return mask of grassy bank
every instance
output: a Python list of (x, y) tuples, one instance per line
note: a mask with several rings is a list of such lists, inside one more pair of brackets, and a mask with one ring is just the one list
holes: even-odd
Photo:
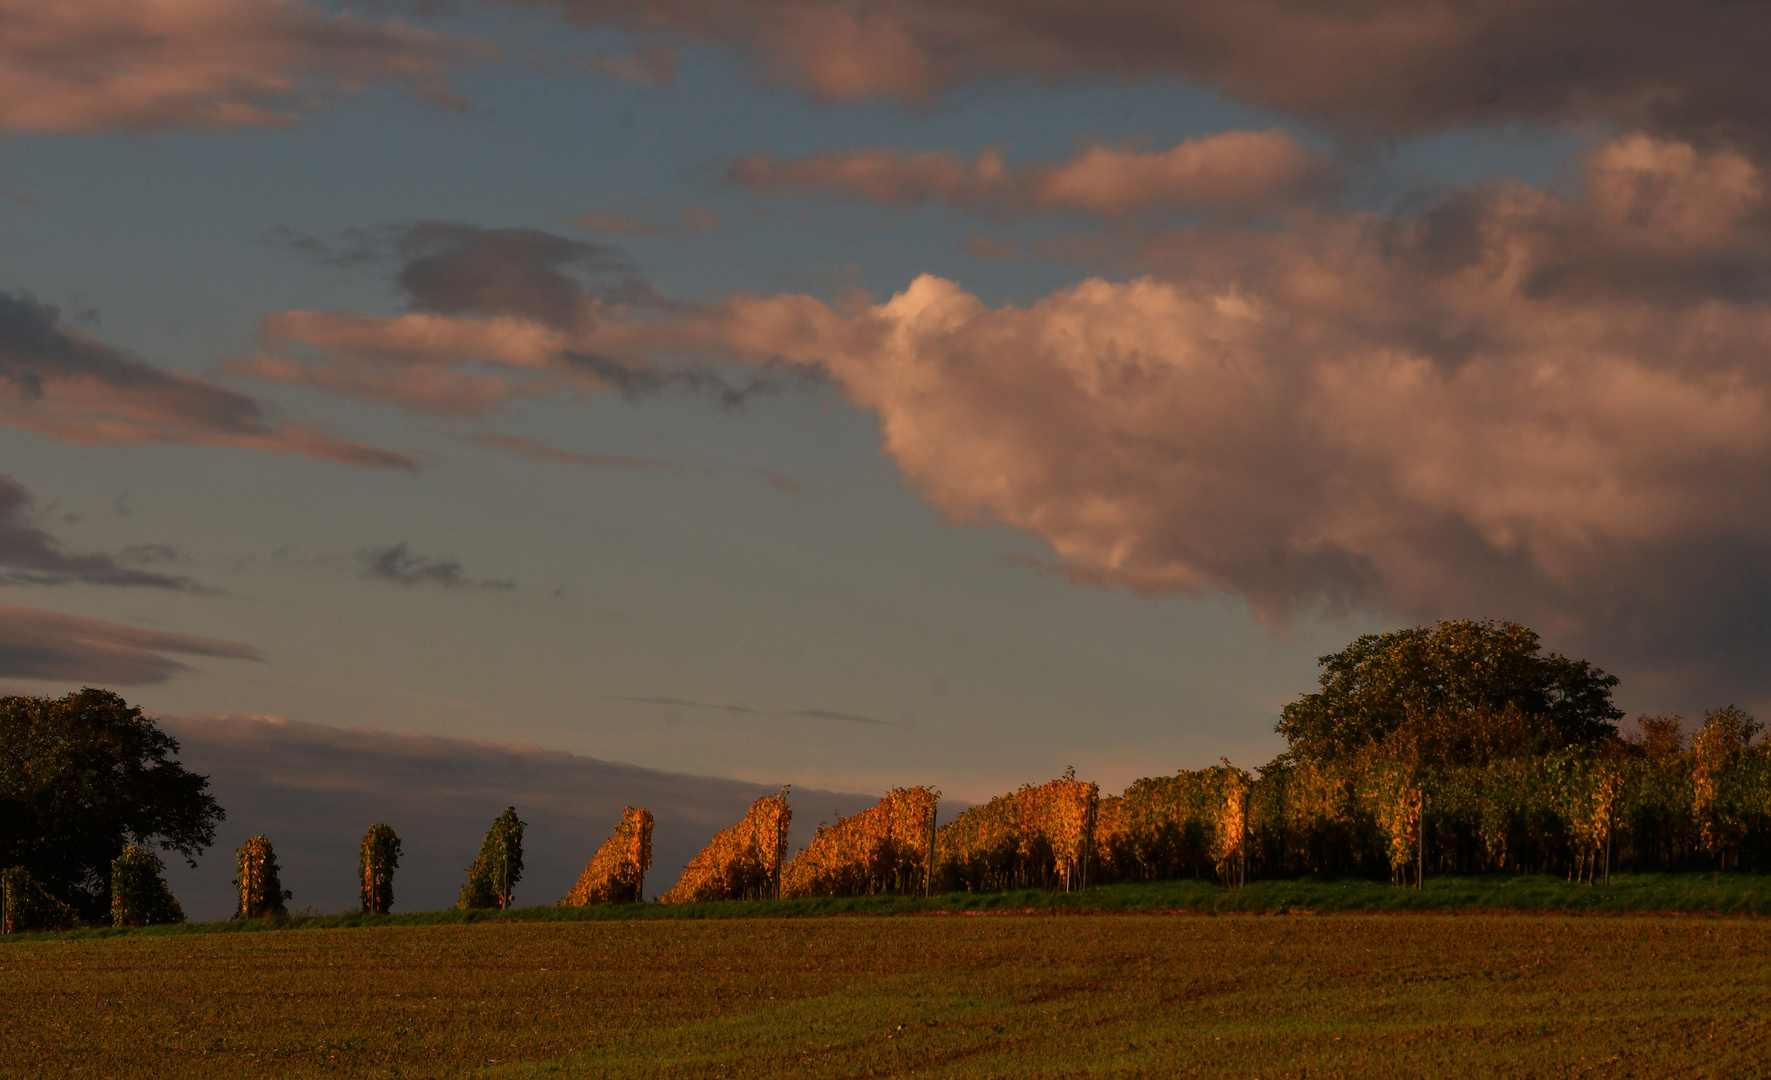
[(948, 913), (1239, 913), (1522, 912), (1771, 915), (1771, 876), (1733, 874), (1617, 874), (1610, 886), (1586, 887), (1545, 875), (1484, 875), (1430, 877), (1424, 890), (1398, 889), (1363, 879), (1256, 881), (1237, 891), (1204, 880), (1113, 884), (1070, 893), (1029, 890), (982, 894), (956, 893), (931, 898), (890, 896), (727, 902), (684, 905), (643, 904), (578, 908), (536, 907), (503, 911), (446, 911), (370, 916), (356, 914), (300, 916), (277, 920), (233, 920), (127, 930), (96, 928), (52, 934), (11, 935), (0, 942), (64, 938), (244, 933), (271, 930), (315, 930), (373, 926), (434, 926), (506, 921), (557, 922), (755, 918), (797, 918), (843, 915), (903, 916)]
[(1022, 1076), (1431, 1077), (1554, 1076), (1753, 1076), (1771, 1073), (1771, 919), (1498, 914), (1435, 915), (1052, 918), (1008, 914), (993, 918), (612, 920), (551, 923), (506, 918), (481, 925), (395, 925), (367, 932), (135, 936), (32, 942), (0, 950), (0, 992), (9, 1005), (0, 1033), (0, 1074), (34, 1078), (398, 1076), (583, 1077), (613, 1078), (916, 1075), (957, 1078)]

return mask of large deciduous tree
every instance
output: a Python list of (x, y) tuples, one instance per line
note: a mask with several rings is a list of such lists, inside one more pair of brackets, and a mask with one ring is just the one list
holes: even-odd
[(1447, 765), (1465, 757), (1483, 758), (1508, 751), (1600, 743), (1617, 738), (1616, 721), (1623, 716), (1610, 697), (1619, 680), (1585, 661), (1541, 652), (1538, 634), (1516, 623), (1461, 620), (1360, 637), (1343, 650), (1319, 658), (1321, 690), (1285, 705), (1277, 730), (1289, 740), (1291, 758), (1321, 763), (1342, 758), (1388, 741), (1408, 743), (1411, 755), (1445, 759)]
[(110, 919), (110, 874), (113, 861), (132, 843), (176, 853), (195, 866), (195, 857), (212, 844), (224, 812), (208, 791), (208, 777), (188, 772), (176, 759), (180, 745), (115, 693), (87, 687), (61, 698), (14, 696), (0, 698), (0, 867), (19, 866), (91, 922)]

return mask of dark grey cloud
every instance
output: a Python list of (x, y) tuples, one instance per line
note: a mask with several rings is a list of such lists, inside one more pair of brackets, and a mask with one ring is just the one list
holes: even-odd
[(30, 492), (9, 475), (0, 474), (0, 584), (58, 585), (71, 583), (144, 587), (188, 591), (201, 589), (191, 578), (149, 572), (124, 564), (166, 561), (176, 557), (176, 551), (165, 545), (135, 545), (114, 556), (98, 553), (70, 554), (54, 536), (30, 523), (33, 501)]
[[(192, 871), (181, 864), (168, 870), (168, 879), (193, 918), (214, 919), (232, 913), (230, 853), (249, 836), (262, 833), (272, 838), (295, 909), (354, 910), (357, 904), (356, 851), (369, 824), (387, 822), (402, 838), (403, 854), (395, 880), (395, 911), (434, 910), (452, 906), (486, 829), (505, 805), (514, 805), (526, 824), (524, 881), (516, 888), (519, 905), (550, 904), (566, 894), (599, 844), (611, 835), (625, 805), (643, 806), (655, 814), (654, 865), (645, 885), (648, 897), (666, 890), (714, 833), (738, 820), (752, 801), (780, 786), (656, 771), (561, 752), (419, 735), (348, 730), (266, 718), (160, 719), (180, 742), (183, 765), (209, 777), (215, 795), (228, 812), (216, 845)], [(796, 811), (791, 846), (807, 844), (823, 814), (856, 814), (879, 797), (795, 787), (789, 797)]]
[(925, 105), (967, 83), (1009, 79), (1172, 79), (1221, 90), (1234, 99), (1348, 130), (1391, 137), (1469, 126), (1597, 121), (1687, 136), (1763, 142), (1771, 130), (1771, 82), (1762, 76), (1771, 47), (1771, 11), (1764, 4), (1708, 0), (1528, 0), (1426, 4), (1408, 0), (1301, 0), (1227, 5), (1216, 0), (1035, 0), (879, 0), (865, 4), (829, 4), (806, 0), (519, 0), (557, 8), (582, 25), (628, 29), (650, 41), (714, 41), (753, 56), (764, 80), (796, 85), (823, 99), (889, 98)]
[(732, 704), (708, 703), (670, 697), (611, 695), (612, 700), (723, 712), (734, 715), (760, 717), (794, 717), (848, 723), (883, 726), (913, 726), (902, 722), (885, 720), (858, 714), (819, 709), (773, 710), (758, 709)]
[[(640, 318), (680, 318), (700, 309), (660, 294), (617, 249), (527, 228), (486, 228), (453, 221), (376, 226), (343, 235), (336, 247), (285, 229), (262, 237), (335, 265), (375, 264), (386, 269), (410, 310), (407, 316), (380, 318), (329, 312), (278, 312), (265, 318), (262, 335), (273, 354), (228, 363), (233, 374), (435, 413), (480, 416), (514, 397), (611, 390), (633, 400), (675, 393), (707, 397), (734, 411), (755, 397), (820, 385), (823, 372), (815, 365), (756, 364), (742, 378), (711, 362), (610, 357), (595, 346), (599, 326)], [(322, 355), (319, 361), (282, 354), (285, 343)]]
[(128, 686), (159, 684), (189, 668), (163, 654), (251, 660), (263, 659), (251, 645), (165, 632), (26, 607), (0, 605), (0, 677), (52, 680), (73, 684)]
[(25, 293), (0, 291), (0, 425), (21, 428), (66, 441), (105, 444), (153, 441), (241, 447), (272, 452), (296, 453), (357, 466), (413, 468), (414, 462), (402, 455), (329, 437), (299, 425), (274, 423), (255, 399), (217, 383), (166, 370), (79, 333), (63, 323), (58, 307), (42, 303)]
[(630, 401), (672, 393), (707, 396), (727, 409), (740, 409), (753, 397), (766, 397), (819, 384), (823, 381), (822, 372), (814, 366), (791, 367), (764, 363), (759, 372), (734, 383), (725, 373), (710, 366), (691, 364), (667, 366), (611, 358), (588, 352), (566, 351), (561, 357), (573, 369), (588, 373)]
[(557, 327), (579, 326), (592, 317), (587, 300), (644, 307), (670, 306), (645, 280), (621, 248), (573, 239), (537, 229), (486, 227), (451, 221), (419, 221), (344, 230), (333, 243), (280, 226), (262, 235), (261, 242), (289, 248), (325, 264), (343, 267), (372, 265), (392, 267), (393, 284), (412, 310), (449, 315), (517, 316)]
[(655, 292), (640, 278), (619, 250), (528, 228), (486, 228), (450, 222), (420, 222), (397, 239), (394, 250), (404, 264), (394, 279), (415, 309), (448, 314), (518, 315), (556, 326), (571, 326), (582, 317), (582, 300), (589, 294), (614, 303), (653, 304), (660, 301)]
[(408, 542), (401, 541), (386, 547), (369, 549), (359, 553), (362, 577), (409, 586), (427, 584), (440, 586), (447, 589), (476, 588), (496, 590), (508, 590), (515, 588), (515, 583), (507, 580), (479, 579), (468, 576), (460, 562), (452, 558), (419, 556), (413, 553)]
[(39, 302), (26, 293), (0, 291), (0, 379), (11, 385), (17, 395), (31, 402), (41, 401), (50, 387), (61, 382), (89, 383), (128, 392), (170, 414), (186, 417), (193, 423), (223, 429), (248, 429), (264, 422), (263, 410), (252, 398), (226, 388), (164, 371), (124, 353), (72, 333), (61, 325), (59, 308)]

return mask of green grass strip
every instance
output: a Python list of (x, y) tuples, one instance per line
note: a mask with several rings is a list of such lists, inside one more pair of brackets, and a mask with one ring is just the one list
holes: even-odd
[(57, 933), (14, 934), (0, 940), (13, 941), (439, 925), (502, 921), (557, 922), (652, 919), (707, 919), (1010, 913), (1095, 914), (1169, 912), (1210, 913), (1368, 913), (1504, 911), (1595, 914), (1662, 913), (1748, 915), (1771, 915), (1771, 876), (1750, 874), (1655, 873), (1614, 875), (1611, 886), (1575, 886), (1553, 875), (1478, 875), (1429, 878), (1425, 889), (1400, 889), (1364, 879), (1318, 879), (1260, 880), (1233, 891), (1213, 882), (1191, 880), (1112, 884), (1070, 893), (1029, 890), (979, 894), (955, 893), (929, 898), (885, 895), (858, 897), (716, 902), (684, 905), (642, 904), (405, 913), (385, 915), (344, 914), (180, 924), (130, 929), (96, 927)]

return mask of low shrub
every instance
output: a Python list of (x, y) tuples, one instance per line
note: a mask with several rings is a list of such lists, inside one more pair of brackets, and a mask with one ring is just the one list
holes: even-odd
[(54, 896), (21, 865), (0, 872), (0, 932), (8, 934), (35, 931), (71, 929), (77, 922), (75, 909)]
[(112, 923), (118, 927), (135, 927), (186, 922), (179, 900), (171, 892), (161, 875), (165, 865), (156, 855), (146, 849), (133, 845), (128, 847), (113, 861), (111, 881)]

